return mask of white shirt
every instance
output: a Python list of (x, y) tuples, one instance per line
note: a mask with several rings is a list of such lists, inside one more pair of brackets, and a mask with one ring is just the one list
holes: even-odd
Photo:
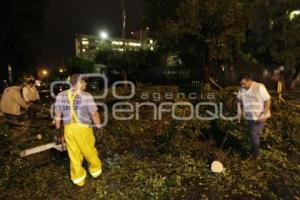
[(242, 102), (244, 110), (244, 117), (248, 120), (255, 120), (255, 121), (263, 118), (265, 119), (269, 118), (271, 115), (270, 109), (265, 115), (261, 115), (264, 111), (264, 102), (270, 99), (271, 97), (268, 92), (266, 88), (263, 84), (252, 81), (251, 87), (248, 90), (244, 88), (240, 88), (240, 89), (237, 95), (237, 98)]
[(40, 99), (38, 91), (36, 87), (35, 86), (31, 87), (30, 87), (26, 85), (27, 86), (24, 86), (22, 91), (23, 95), (23, 99), (24, 98), (26, 102), (39, 100)]

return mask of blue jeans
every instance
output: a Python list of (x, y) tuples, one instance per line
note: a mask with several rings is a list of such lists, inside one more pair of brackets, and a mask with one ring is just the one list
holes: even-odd
[(252, 152), (255, 156), (259, 155), (260, 140), (260, 136), (265, 127), (265, 123), (252, 120), (248, 120), (248, 133), (252, 146)]

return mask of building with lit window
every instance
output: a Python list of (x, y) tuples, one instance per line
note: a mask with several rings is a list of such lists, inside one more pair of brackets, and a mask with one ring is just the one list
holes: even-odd
[(152, 39), (148, 38), (143, 40), (133, 39), (111, 38), (92, 35), (90, 35), (78, 34), (77, 36), (76, 34), (75, 42), (76, 56), (87, 59), (92, 60), (94, 59), (97, 53), (98, 52), (102, 50), (107, 50), (124, 51), (128, 50), (132, 51), (147, 50), (154, 50), (154, 43)]

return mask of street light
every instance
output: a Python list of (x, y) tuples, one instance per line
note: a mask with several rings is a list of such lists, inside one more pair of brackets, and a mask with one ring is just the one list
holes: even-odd
[(108, 33), (104, 31), (101, 31), (100, 34), (100, 38), (103, 39), (107, 39), (108, 37)]
[(45, 77), (46, 76), (48, 75), (48, 71), (47, 70), (43, 70), (42, 73)]
[(48, 77), (49, 75), (49, 71), (47, 69), (43, 68), (38, 71), (38, 75), (39, 79), (43, 79)]

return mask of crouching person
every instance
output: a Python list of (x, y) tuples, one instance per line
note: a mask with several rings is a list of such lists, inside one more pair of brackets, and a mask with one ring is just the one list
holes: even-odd
[[(80, 74), (74, 74), (70, 80), (72, 85), (71, 89), (59, 93), (56, 99), (55, 108), (55, 123), (58, 138), (62, 138), (58, 141), (64, 140), (66, 144), (68, 153), (70, 160), (70, 172), (73, 183), (79, 186), (84, 186), (86, 175), (86, 171), (82, 166), (83, 158), (87, 159), (89, 166), (89, 173), (95, 178), (99, 176), (102, 172), (102, 164), (97, 154), (97, 150), (95, 147), (95, 139), (92, 128), (90, 126), (93, 120), (96, 127), (96, 134), (100, 134), (100, 119), (98, 114), (96, 105), (91, 94), (84, 92), (86, 87), (86, 83), (84, 79), (80, 77)], [(62, 120), (64, 125), (64, 134), (62, 134), (60, 120), (61, 122), (61, 116), (63, 116)]]
[(23, 108), (27, 110), (29, 109), (31, 105), (30, 103), (26, 103), (24, 99), (22, 98), (21, 93), (22, 86), (12, 86), (5, 89), (2, 95), (0, 106), (1, 110), (3, 113), (5, 117), (6, 123), (11, 125), (22, 126), (26, 125), (19, 122), (19, 118), (21, 114), (21, 108)]
[(25, 86), (22, 88), (22, 92), (24, 99), (27, 103), (31, 104), (31, 106), (28, 110), (28, 113), (29, 119), (31, 122), (31, 124), (34, 124), (36, 121), (36, 115), (38, 112), (42, 112), (49, 115), (50, 117), (50, 110), (47, 108), (46, 108), (40, 104), (40, 97), (37, 89), (35, 85), (35, 81), (34, 79), (30, 79), (25, 82)]

